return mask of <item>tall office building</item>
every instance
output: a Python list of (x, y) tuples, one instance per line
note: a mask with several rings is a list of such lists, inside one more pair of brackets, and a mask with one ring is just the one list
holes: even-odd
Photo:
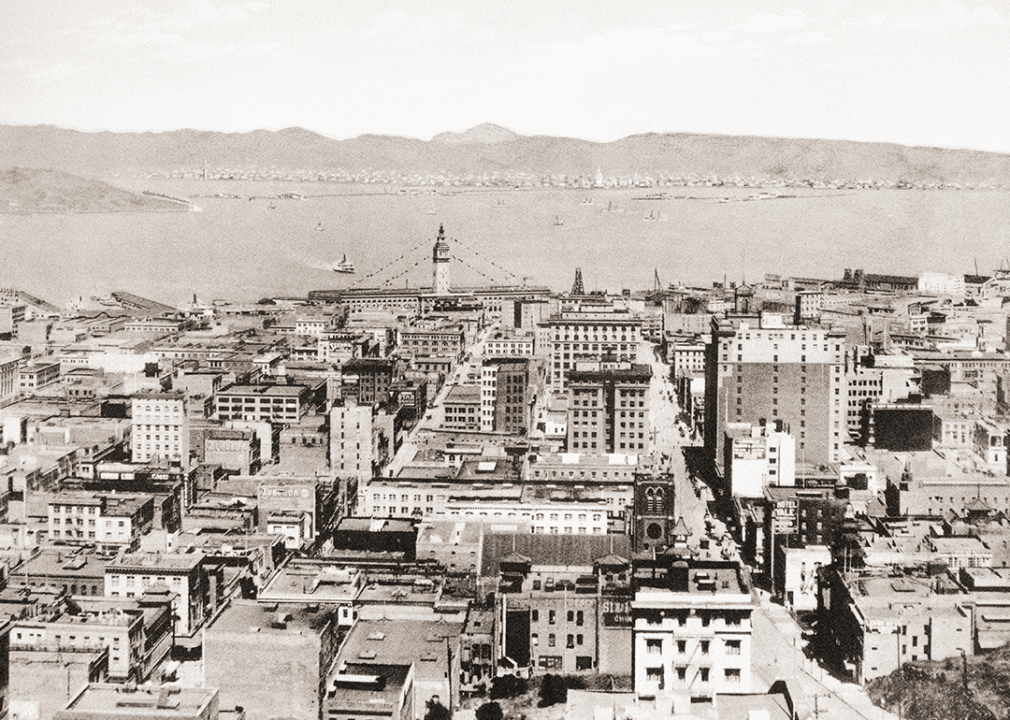
[(628, 312), (616, 310), (604, 312), (565, 311), (553, 316), (539, 325), (538, 348), (543, 348), (549, 359), (549, 373), (548, 382), (554, 391), (566, 390), (568, 373), (576, 368), (576, 362), (612, 358), (619, 362), (637, 363), (639, 345), (642, 338), (642, 319)]
[(778, 314), (718, 316), (712, 320), (712, 339), (706, 348), (705, 369), (705, 447), (713, 461), (722, 466), (727, 423), (753, 423), (781, 421), (789, 427), (796, 442), (796, 462), (821, 464), (838, 461), (846, 433), (846, 403), (844, 374), (845, 334), (825, 327), (786, 325)]
[(597, 363), (595, 369), (581, 368), (568, 371), (568, 451), (573, 452), (647, 454), (651, 447), (649, 416), (649, 388), (651, 380), (651, 367), (647, 365), (626, 363)]
[(189, 464), (189, 424), (185, 409), (184, 393), (143, 393), (132, 396), (131, 451), (133, 463), (145, 463), (163, 460), (179, 463), (185, 468)]
[(480, 431), (485, 432), (504, 432), (514, 434), (525, 434), (530, 428), (532, 417), (532, 408), (533, 400), (530, 379), (530, 359), (522, 357), (502, 357), (483, 359), (481, 371), (481, 388)]

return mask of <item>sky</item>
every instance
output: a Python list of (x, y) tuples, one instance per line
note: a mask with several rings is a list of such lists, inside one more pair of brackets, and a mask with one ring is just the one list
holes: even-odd
[(604, 142), (643, 132), (682, 132), (846, 139), (1010, 152), (1010, 3), (939, 0), (791, 0), (584, 0), (409, 0), (3, 0), (0, 45), (0, 124), (48, 124), (83, 130), (158, 131), (186, 128), (232, 132), (300, 126), (339, 139), (372, 132), (424, 139), (491, 121), (525, 135), (560, 135)]

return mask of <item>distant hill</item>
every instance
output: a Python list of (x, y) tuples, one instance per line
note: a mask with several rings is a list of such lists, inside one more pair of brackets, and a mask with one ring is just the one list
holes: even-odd
[(0, 172), (0, 214), (120, 212), (141, 211), (170, 211), (187, 209), (184, 204), (145, 195), (140, 195), (121, 189), (100, 181), (81, 177), (59, 170), (47, 170), (16, 167)]
[(1010, 187), (1010, 154), (832, 140), (647, 133), (604, 143), (561, 137), (519, 135), (498, 125), (484, 124), (462, 133), (443, 133), (428, 141), (394, 136), (366, 135), (338, 141), (301, 128), (233, 133), (181, 130), (157, 133), (88, 133), (47, 126), (0, 126), (0, 166), (47, 167), (95, 177), (186, 169), (197, 172), (205, 163), (212, 168), (273, 167), (289, 170), (471, 174), (504, 173), (559, 174), (593, 176), (598, 166), (605, 176), (667, 173), (677, 176), (757, 177), (770, 179), (871, 180), (886, 182), (980, 184)]

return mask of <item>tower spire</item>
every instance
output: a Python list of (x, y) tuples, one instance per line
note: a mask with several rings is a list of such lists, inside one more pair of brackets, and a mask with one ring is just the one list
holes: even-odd
[(449, 271), (450, 255), (449, 245), (446, 241), (444, 230), (444, 226), (440, 224), (438, 235), (433, 250), (433, 292), (437, 295), (446, 295), (450, 293)]
[(580, 296), (585, 295), (582, 273), (581, 267), (577, 267), (575, 273), (575, 278), (571, 293), (574, 296)]

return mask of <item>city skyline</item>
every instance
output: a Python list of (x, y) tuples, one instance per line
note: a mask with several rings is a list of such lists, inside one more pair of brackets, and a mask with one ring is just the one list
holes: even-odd
[(1005, 94), (1010, 15), (990, 2), (956, 2), (814, 3), (766, 2), (755, 12), (749, 4), (728, 1), (698, 5), (647, 3), (619, 7), (598, 3), (563, 4), (547, 10), (529, 3), (477, 6), (456, 2), (331, 4), (308, 0), (293, 3), (196, 1), (170, 8), (155, 3), (109, 0), (84, 6), (15, 2), (9, 9), (9, 34), (0, 47), (0, 78), (7, 100), (0, 124), (54, 124), (83, 130), (160, 131), (188, 127), (229, 132), (300, 126), (338, 139), (374, 132), (422, 139), (491, 121), (524, 135), (546, 134), (609, 141), (641, 132), (686, 132), (879, 141), (1008, 152), (1010, 144), (989, 120), (1010, 110)]

